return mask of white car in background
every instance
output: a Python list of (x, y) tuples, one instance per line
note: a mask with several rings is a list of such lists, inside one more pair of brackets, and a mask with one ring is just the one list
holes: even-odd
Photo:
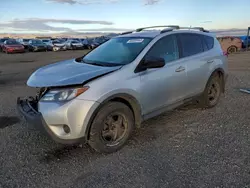
[(57, 40), (52, 40), (48, 41), (47, 45), (48, 45), (52, 46), (52, 50), (55, 51), (62, 51), (67, 50), (66, 46), (65, 41), (60, 39), (55, 39)]
[(77, 40), (67, 40), (65, 44), (66, 44), (66, 49), (73, 50), (79, 49), (83, 49), (83, 45), (82, 42), (81, 42)]

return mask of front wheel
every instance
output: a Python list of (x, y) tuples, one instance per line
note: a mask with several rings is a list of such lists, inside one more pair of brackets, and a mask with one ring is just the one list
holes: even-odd
[(222, 91), (223, 88), (222, 83), (222, 78), (219, 76), (220, 75), (216, 73), (212, 75), (208, 81), (208, 82), (201, 98), (200, 105), (205, 108), (209, 108), (213, 107), (218, 104)]
[(100, 109), (93, 121), (90, 129), (89, 138), (88, 142), (91, 147), (97, 151), (103, 153), (111, 153), (116, 151), (122, 148), (130, 137), (134, 128), (135, 121), (134, 116), (130, 108), (126, 105), (122, 103), (118, 102), (109, 102)]

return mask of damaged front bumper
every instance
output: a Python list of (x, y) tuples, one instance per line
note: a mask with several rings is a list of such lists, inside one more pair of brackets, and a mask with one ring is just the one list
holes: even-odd
[(84, 141), (85, 140), (84, 137), (72, 139), (64, 139), (59, 137), (54, 133), (46, 122), (42, 114), (43, 113), (38, 112), (38, 100), (32, 97), (28, 97), (30, 98), (22, 98), (24, 99), (18, 98), (17, 101), (17, 108), (19, 112), (24, 118), (27, 122), (29, 125), (38, 130), (39, 130), (44, 133), (50, 137), (55, 141), (62, 144), (71, 144), (80, 143)]

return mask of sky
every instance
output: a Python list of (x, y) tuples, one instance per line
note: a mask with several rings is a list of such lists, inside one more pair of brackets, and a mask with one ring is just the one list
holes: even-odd
[(249, 4), (249, 0), (160, 0), (0, 0), (0, 33), (49, 33), (72, 32), (121, 32), (146, 26), (159, 25), (201, 26), (207, 29), (230, 29), (234, 28), (241, 29), (245, 29), (250, 26), (250, 18)]

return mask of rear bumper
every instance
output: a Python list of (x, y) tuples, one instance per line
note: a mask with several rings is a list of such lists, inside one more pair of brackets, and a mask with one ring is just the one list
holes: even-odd
[(35, 108), (35, 107), (37, 104), (37, 102), (33, 99), (22, 99), (18, 98), (17, 101), (17, 108), (20, 115), (24, 117), (27, 122), (29, 126), (31, 126), (36, 129), (44, 133), (55, 141), (62, 144), (71, 144), (80, 143), (84, 141), (85, 140), (84, 138), (70, 139), (62, 139), (60, 138), (52, 132), (48, 125), (45, 121), (41, 113), (38, 112)]

